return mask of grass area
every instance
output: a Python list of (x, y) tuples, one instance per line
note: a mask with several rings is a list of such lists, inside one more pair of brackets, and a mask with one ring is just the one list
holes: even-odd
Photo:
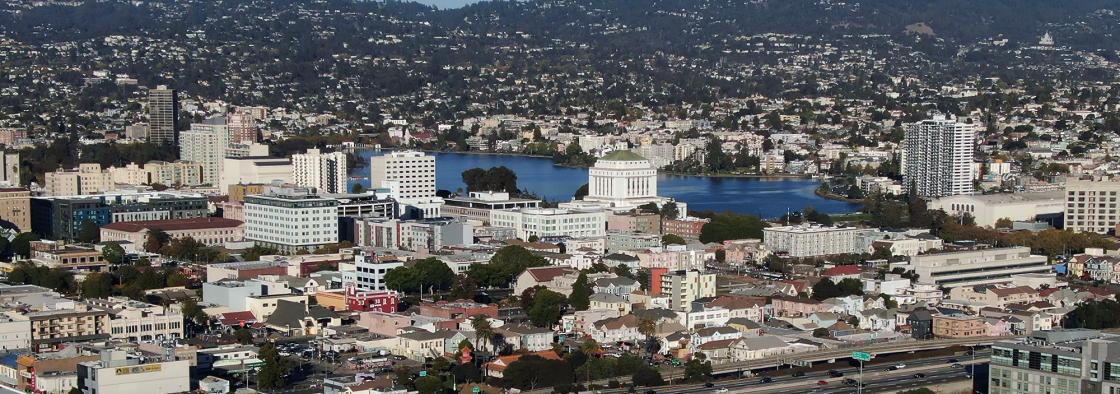
[(869, 213), (848, 213), (846, 214), (836, 214), (830, 215), (834, 222), (854, 222), (867, 221), (871, 219), (872, 215)]

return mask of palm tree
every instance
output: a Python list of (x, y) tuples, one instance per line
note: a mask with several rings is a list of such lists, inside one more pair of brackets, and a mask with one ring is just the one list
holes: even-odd
[(650, 316), (646, 315), (642, 315), (639, 320), (637, 328), (637, 331), (641, 334), (645, 336), (646, 342), (642, 347), (649, 348), (649, 343), (656, 330), (656, 325), (654, 321)]
[(602, 348), (598, 344), (596, 340), (589, 338), (583, 342), (579, 350), (589, 357), (602, 351)]
[(494, 331), (488, 318), (484, 314), (479, 314), (472, 317), (471, 324), (476, 333), (476, 347), (479, 347), (479, 341), (484, 341), (488, 344), (494, 335)]

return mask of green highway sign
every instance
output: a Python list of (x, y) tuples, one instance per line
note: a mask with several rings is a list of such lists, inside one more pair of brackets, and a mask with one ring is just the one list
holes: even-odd
[(860, 352), (853, 352), (853, 356), (852, 357), (857, 360), (864, 361), (870, 361), (872, 356), (868, 353)]
[(419, 376), (421, 377), (425, 377), (427, 375), (427, 371), (423, 371), (423, 370), (419, 372)]
[(472, 392), (477, 393), (481, 392), (481, 389), (478, 387), (474, 387), (472, 390)]

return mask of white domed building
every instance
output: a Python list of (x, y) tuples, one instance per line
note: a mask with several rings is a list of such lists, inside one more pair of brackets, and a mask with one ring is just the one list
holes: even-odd
[[(657, 168), (653, 166), (649, 160), (629, 150), (617, 150), (599, 158), (594, 166), (589, 169), (588, 195), (582, 200), (560, 205), (569, 205), (573, 208), (585, 208), (596, 206), (615, 211), (629, 210), (652, 202), (659, 206), (675, 200), (657, 195)], [(680, 212), (687, 212), (685, 204), (677, 202)]]

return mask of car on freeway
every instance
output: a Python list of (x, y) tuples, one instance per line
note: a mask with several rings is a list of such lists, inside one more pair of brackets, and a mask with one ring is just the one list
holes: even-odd
[(801, 377), (805, 376), (805, 373), (801, 371), (799, 371), (792, 373), (792, 376), (795, 377)]
[(927, 375), (923, 373), (917, 373), (912, 376), (915, 378), (923, 378)]
[(962, 368), (963, 366), (963, 365), (959, 363), (955, 363), (950, 366), (953, 368)]
[(706, 388), (710, 388), (714, 387), (714, 383), (708, 382), (709, 383), (705, 383), (704, 386)]
[(906, 367), (906, 365), (902, 363), (898, 363), (900, 364), (896, 364), (895, 366), (897, 369), (901, 369)]
[(720, 389), (716, 390), (716, 393), (724, 393), (728, 392), (728, 389), (726, 388), (718, 388)]
[(828, 382), (824, 380), (821, 380), (817, 382), (817, 385), (821, 385), (821, 386), (829, 384), (828, 383)]
[(947, 360), (947, 363), (958, 363), (959, 361), (959, 360), (955, 358), (952, 358)]
[(773, 382), (773, 378), (770, 377), (766, 377), (759, 380), (760, 383), (769, 383)]
[(841, 383), (848, 385), (855, 384), (857, 381), (854, 379), (849, 378), (842, 381), (844, 382)]
[(973, 377), (973, 375), (969, 373), (966, 373), (965, 377), (969, 379), (972, 379)]
[(886, 371), (892, 371), (900, 369), (897, 367), (899, 366), (890, 366), (886, 368)]
[(844, 375), (845, 374), (839, 371), (831, 370), (833, 371), (829, 371), (829, 376), (834, 378), (839, 377), (843, 377)]
[(656, 391), (651, 389), (652, 390), (648, 390), (644, 393), (647, 394), (656, 394)]

